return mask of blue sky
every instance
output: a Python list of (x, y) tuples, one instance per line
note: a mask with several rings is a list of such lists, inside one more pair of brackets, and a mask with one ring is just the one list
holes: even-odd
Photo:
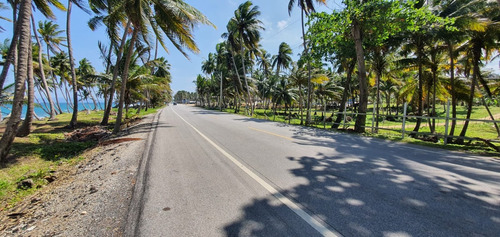
[[(221, 34), (225, 32), (227, 23), (234, 14), (234, 10), (245, 0), (185, 0), (202, 12), (216, 25), (216, 29), (209, 26), (201, 25), (195, 29), (195, 39), (200, 49), (200, 54), (189, 54), (190, 60), (187, 59), (175, 49), (172, 45), (168, 44), (169, 54), (160, 49), (159, 56), (164, 56), (171, 63), (172, 83), (173, 92), (181, 90), (194, 91), (196, 87), (193, 83), (197, 75), (201, 73), (201, 62), (207, 57), (208, 53), (215, 51), (215, 45), (221, 41)], [(253, 0), (254, 5), (258, 6), (261, 13), (260, 19), (263, 23), (266, 30), (262, 32), (262, 45), (270, 54), (277, 54), (279, 43), (286, 42), (293, 48), (294, 59), (298, 59), (296, 55), (301, 51), (301, 33), (300, 10), (296, 7), (289, 17), (287, 8), (289, 0)], [(72, 42), (77, 62), (83, 58), (89, 59), (98, 71), (104, 71), (97, 45), (97, 41), (109, 42), (102, 27), (93, 33), (86, 24), (90, 16), (79, 9), (74, 7), (71, 26), (72, 36)], [(318, 11), (330, 12), (341, 7), (341, 0), (327, 0), (327, 6), (318, 7)], [(5, 38), (11, 38), (11, 24), (0, 20), (0, 25), (5, 28), (5, 32), (0, 33), (0, 41), (3, 42)], [(54, 10), (57, 16), (56, 22), (60, 25), (61, 29), (65, 29), (65, 12)], [(11, 17), (11, 10), (0, 10), (2, 16)], [(498, 62), (488, 65), (498, 72), (499, 68)], [(40, 14), (35, 14), (35, 21), (45, 20)]]
[[(215, 51), (215, 45), (221, 41), (221, 34), (225, 32), (227, 23), (234, 14), (234, 10), (245, 1), (241, 0), (185, 0), (206, 15), (211, 22), (215, 24), (217, 28), (201, 25), (195, 29), (195, 39), (200, 50), (200, 54), (189, 54), (189, 61), (170, 44), (168, 44), (169, 54), (160, 48), (159, 56), (165, 56), (171, 65), (172, 81), (171, 86), (174, 92), (180, 90), (195, 91), (195, 86), (193, 82), (198, 74), (201, 74), (201, 64), (208, 54)], [(294, 57), (301, 51), (301, 34), (300, 11), (296, 7), (289, 17), (287, 8), (289, 0), (253, 0), (253, 4), (259, 7), (261, 14), (260, 19), (263, 23), (266, 30), (262, 32), (262, 45), (270, 54), (277, 54), (279, 43), (286, 42), (293, 48)], [(89, 59), (98, 71), (104, 71), (97, 45), (99, 40), (107, 44), (108, 40), (103, 27), (94, 32), (88, 28), (87, 23), (90, 16), (77, 8), (73, 8), (71, 27), (72, 42), (76, 63), (83, 58)], [(11, 38), (11, 24), (2, 20), (0, 25), (7, 30), (0, 34), (0, 42), (7, 38)], [(54, 10), (57, 16), (55, 22), (59, 24), (61, 29), (65, 29), (65, 12)], [(329, 8), (338, 7), (334, 0), (330, 0), (327, 7), (318, 7), (319, 11), (331, 12)], [(2, 16), (11, 17), (11, 9), (0, 10)], [(46, 20), (39, 14), (35, 14), (35, 21)]]

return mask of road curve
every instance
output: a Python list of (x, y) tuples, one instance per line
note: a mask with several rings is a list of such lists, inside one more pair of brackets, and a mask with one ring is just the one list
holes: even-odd
[(150, 141), (148, 160), (144, 173), (144, 192), (141, 196), (135, 235), (142, 236), (371, 236), (498, 236), (500, 232), (500, 160), (368, 138), (270, 122), (182, 105), (166, 107), (159, 116), (155, 132)]

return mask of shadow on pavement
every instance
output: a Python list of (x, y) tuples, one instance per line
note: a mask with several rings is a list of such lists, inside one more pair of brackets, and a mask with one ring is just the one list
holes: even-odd
[[(286, 190), (281, 190), (283, 194), (299, 203), (308, 211), (324, 221), (345, 236), (497, 236), (500, 231), (500, 161), (488, 158), (481, 159), (440, 150), (427, 152), (396, 143), (299, 127), (295, 132), (296, 143), (308, 146), (325, 147), (334, 149), (333, 155), (318, 153), (314, 156), (286, 157), (289, 161), (299, 164), (300, 168), (289, 170), (295, 177), (305, 178), (308, 182)], [(262, 207), (276, 213), (283, 212), (287, 207), (280, 203), (276, 205), (269, 205), (270, 198), (256, 200), (242, 210), (244, 213), (240, 220), (229, 224), (224, 228), (228, 236), (295, 236), (292, 229), (277, 224), (278, 220), (264, 220), (257, 218), (255, 213), (262, 212)]]

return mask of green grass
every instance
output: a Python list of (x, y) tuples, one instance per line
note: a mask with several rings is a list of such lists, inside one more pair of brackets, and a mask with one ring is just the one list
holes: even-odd
[[(85, 160), (85, 152), (96, 146), (97, 141), (79, 142), (74, 142), (66, 141), (64, 134), (72, 131), (68, 126), (72, 114), (59, 114), (54, 121), (42, 120), (33, 122), (33, 131), (29, 136), (15, 139), (7, 162), (0, 167), (0, 210), (11, 207), (24, 198), (34, 193), (48, 184), (48, 182), (44, 177), (49, 175), (54, 171), (67, 168)], [(103, 111), (93, 111), (89, 113), (83, 112), (78, 113), (78, 128), (89, 126), (99, 125), (103, 115)], [(135, 109), (130, 109), (128, 115), (129, 119), (125, 119), (124, 124), (129, 121), (138, 119), (149, 114), (156, 113), (160, 108), (154, 108), (147, 111), (142, 110), (138, 115)], [(24, 179), (32, 179), (35, 184), (33, 188), (25, 190), (17, 188), (17, 184)], [(112, 129), (114, 125), (116, 115), (110, 116), (108, 129)]]
[[(379, 118), (379, 127), (387, 127), (391, 130), (380, 129), (378, 133), (371, 133), (372, 121), (373, 114), (372, 109), (369, 105), (366, 122), (366, 131), (365, 136), (369, 136), (396, 141), (454, 150), (466, 151), (471, 153), (487, 155), (498, 156), (499, 154), (490, 147), (479, 141), (470, 141), (470, 143), (465, 145), (449, 144), (445, 146), (442, 137), (438, 143), (428, 142), (406, 136), (402, 140), (402, 118), (398, 118), (397, 121), (389, 121)], [(498, 135), (492, 123), (486, 123), (470, 122), (465, 136), (472, 138), (478, 137), (483, 139), (496, 140)], [(299, 110), (295, 108), (291, 113), (297, 113), (297, 116), (293, 117), (290, 121), (283, 115), (274, 116), (274, 111), (270, 109), (266, 110), (262, 109), (255, 109), (253, 117), (255, 118), (297, 125), (300, 125)], [(311, 127), (331, 129), (332, 123), (327, 121), (324, 126), (321, 118), (322, 110), (313, 110), (311, 114), (312, 120), (316, 122)], [(476, 119), (484, 119), (489, 120), (489, 115), (484, 107), (473, 107), (471, 118)], [(437, 119), (436, 134), (445, 134), (445, 119)], [(407, 118), (405, 128), (406, 132), (412, 131), (416, 123), (416, 118)], [(458, 105), (457, 110), (457, 118), (466, 118), (466, 108)], [(431, 131), (425, 118), (422, 122), (419, 132), (429, 133)], [(455, 136), (459, 135), (463, 126), (461, 121), (458, 121), (455, 131)], [(500, 107), (489, 107), (493, 115), (500, 114)], [(438, 116), (443, 118), (447, 115), (441, 105), (438, 112)], [(346, 124), (348, 129), (353, 129), (355, 121), (354, 116), (352, 120)], [(239, 114), (247, 116), (244, 107), (240, 109)], [(234, 109), (224, 109), (225, 112), (234, 113)], [(332, 111), (326, 111), (327, 118), (332, 115)], [(278, 110), (277, 114), (283, 114), (285, 110)], [(304, 110), (303, 115), (305, 121), (306, 112)], [(493, 143), (499, 147), (500, 143)], [(343, 128), (342, 123), (339, 128)]]

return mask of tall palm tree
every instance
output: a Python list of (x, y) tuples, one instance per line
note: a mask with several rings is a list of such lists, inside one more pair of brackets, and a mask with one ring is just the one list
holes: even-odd
[[(307, 55), (308, 49), (306, 42), (305, 32), (304, 15), (308, 16), (311, 13), (316, 12), (313, 0), (290, 0), (288, 6), (288, 12), (290, 16), (296, 1), (298, 6), (301, 10), (301, 16), (302, 36), (303, 40), (304, 54)], [(308, 95), (307, 106), (306, 125), (309, 124), (311, 115), (310, 114), (312, 97), (311, 78), (311, 67), (309, 59), (308, 62)], [(316, 0), (315, 3), (326, 5), (326, 0)]]
[[(17, 23), (18, 6), (20, 5), (19, 1), (11, 0), (6, 1), (11, 5), (13, 14), (13, 18), (12, 19), (14, 32), (6, 59), (5, 63), (4, 63), (2, 71), (0, 75), (0, 94), (1, 94), (3, 86), (9, 70), (11, 64), (16, 65), (17, 61), (16, 54), (17, 56), (17, 49), (19, 34), (15, 32), (20, 32), (20, 27)], [(35, 0), (31, 2), (33, 2), (37, 10), (46, 17), (50, 19), (55, 19), (55, 15), (54, 15), (50, 6), (52, 5), (61, 10), (66, 10), (64, 6), (57, 0), (52, 0), (48, 1), (44, 0)]]
[(119, 132), (120, 130), (124, 100), (124, 95), (128, 74), (129, 60), (133, 51), (132, 49), (139, 33), (143, 36), (142, 38), (147, 39), (149, 34), (149, 29), (152, 29), (159, 43), (167, 50), (163, 39), (164, 34), (183, 55), (188, 57), (184, 49), (197, 53), (200, 51), (194, 41), (192, 31), (196, 25), (201, 24), (213, 25), (202, 13), (188, 4), (181, 0), (174, 1), (142, 0), (133, 1), (129, 0), (122, 3), (118, 6), (116, 14), (125, 14), (132, 24), (133, 31), (130, 43), (131, 47), (128, 50), (122, 75), (122, 85), (119, 104), (118, 105), (118, 112), (113, 133)]
[(292, 50), (288, 44), (284, 42), (283, 42), (279, 45), (279, 49), (278, 54), (273, 57), (272, 67), (276, 67), (276, 75), (279, 76), (280, 69), (287, 69), (289, 68), (291, 63), (292, 63), (292, 59), (290, 55), (292, 55)]
[[(461, 138), (457, 139), (457, 143), (463, 143), (464, 139), (463, 138), (466, 134), (469, 123), (468, 119), (470, 119), (472, 111), (473, 102), (475, 95), (475, 88), (479, 81), (487, 88), (488, 88), (481, 74), (480, 67), (483, 58), (489, 58), (488, 57), (492, 50), (496, 50), (498, 46), (498, 42), (500, 39), (500, 28), (498, 21), (500, 6), (493, 2), (484, 1), (480, 6), (479, 4), (475, 12), (476, 16), (475, 20), (475, 24), (471, 24), (465, 31), (469, 37), (468, 41), (463, 45), (471, 57), (472, 67), (472, 74), (470, 94), (468, 101), (468, 108), (464, 125), (460, 134)], [(486, 51), (487, 54), (483, 56), (483, 51)]]
[(66, 27), (67, 41), (68, 52), (70, 65), (70, 73), (72, 85), (73, 93), (73, 112), (71, 120), (69, 125), (71, 128), (75, 128), (77, 124), (78, 110), (78, 86), (76, 74), (75, 64), (73, 54), (73, 50), (71, 40), (71, 21), (72, 5), (75, 4), (81, 9), (88, 12), (83, 6), (83, 0), (68, 0)]
[(52, 97), (45, 75), (45, 69), (44, 71), (42, 56), (43, 52), (41, 42), (39, 37), (38, 36), (38, 31), (36, 28), (35, 20), (33, 14), (32, 17), (31, 17), (34, 35), (35, 38), (38, 46), (38, 60), (40, 76), (45, 94), (49, 103), (50, 112), (49, 115), (49, 120), (54, 120), (56, 115), (56, 112), (53, 100), (52, 101)]
[[(54, 23), (51, 21), (46, 21), (42, 22), (40, 21), (38, 25), (38, 29), (37, 30), (41, 37), (45, 43), (47, 48), (47, 59), (50, 63), (51, 61), (50, 53), (56, 53), (60, 52), (60, 47), (59, 47), (62, 43), (66, 41), (65, 37), (60, 36), (64, 31), (59, 29), (59, 25)], [(54, 93), (55, 99), (55, 106), (60, 114), (62, 110), (60, 107), (59, 100), (57, 91)], [(52, 75), (53, 80), (52, 88), (56, 91), (56, 79), (50, 66), (49, 68), (48, 75)]]
[(18, 38), (18, 64), (16, 69), (17, 71), (15, 79), (15, 90), (11, 116), (8, 121), (4, 132), (0, 141), (0, 162), (4, 162), (11, 148), (12, 142), (14, 141), (18, 126), (20, 121), (20, 117), (22, 109), (22, 104), (24, 97), (24, 84), (28, 76), (28, 72), (30, 69), (28, 65), (30, 60), (29, 56), (31, 49), (30, 39), (31, 37), (31, 26), (30, 19), (32, 11), (32, 0), (24, 0), (26, 1), (21, 1), (19, 11), (19, 18), (16, 26), (16, 30), (13, 38)]
[(251, 6), (253, 5), (251, 1), (246, 1), (240, 5), (234, 13), (234, 17), (231, 18), (228, 24), (228, 29), (230, 33), (234, 34), (239, 41), (240, 50), (243, 73), (244, 80), (247, 94), (247, 108), (250, 104), (251, 108), (250, 116), (254, 115), (253, 114), (253, 105), (252, 100), (250, 95), (250, 91), (246, 75), (245, 64), (244, 55), (245, 57), (245, 48), (250, 49), (257, 48), (260, 37), (260, 30), (264, 30), (263, 23), (259, 20), (257, 18), (261, 13), (258, 8), (258, 6)]

